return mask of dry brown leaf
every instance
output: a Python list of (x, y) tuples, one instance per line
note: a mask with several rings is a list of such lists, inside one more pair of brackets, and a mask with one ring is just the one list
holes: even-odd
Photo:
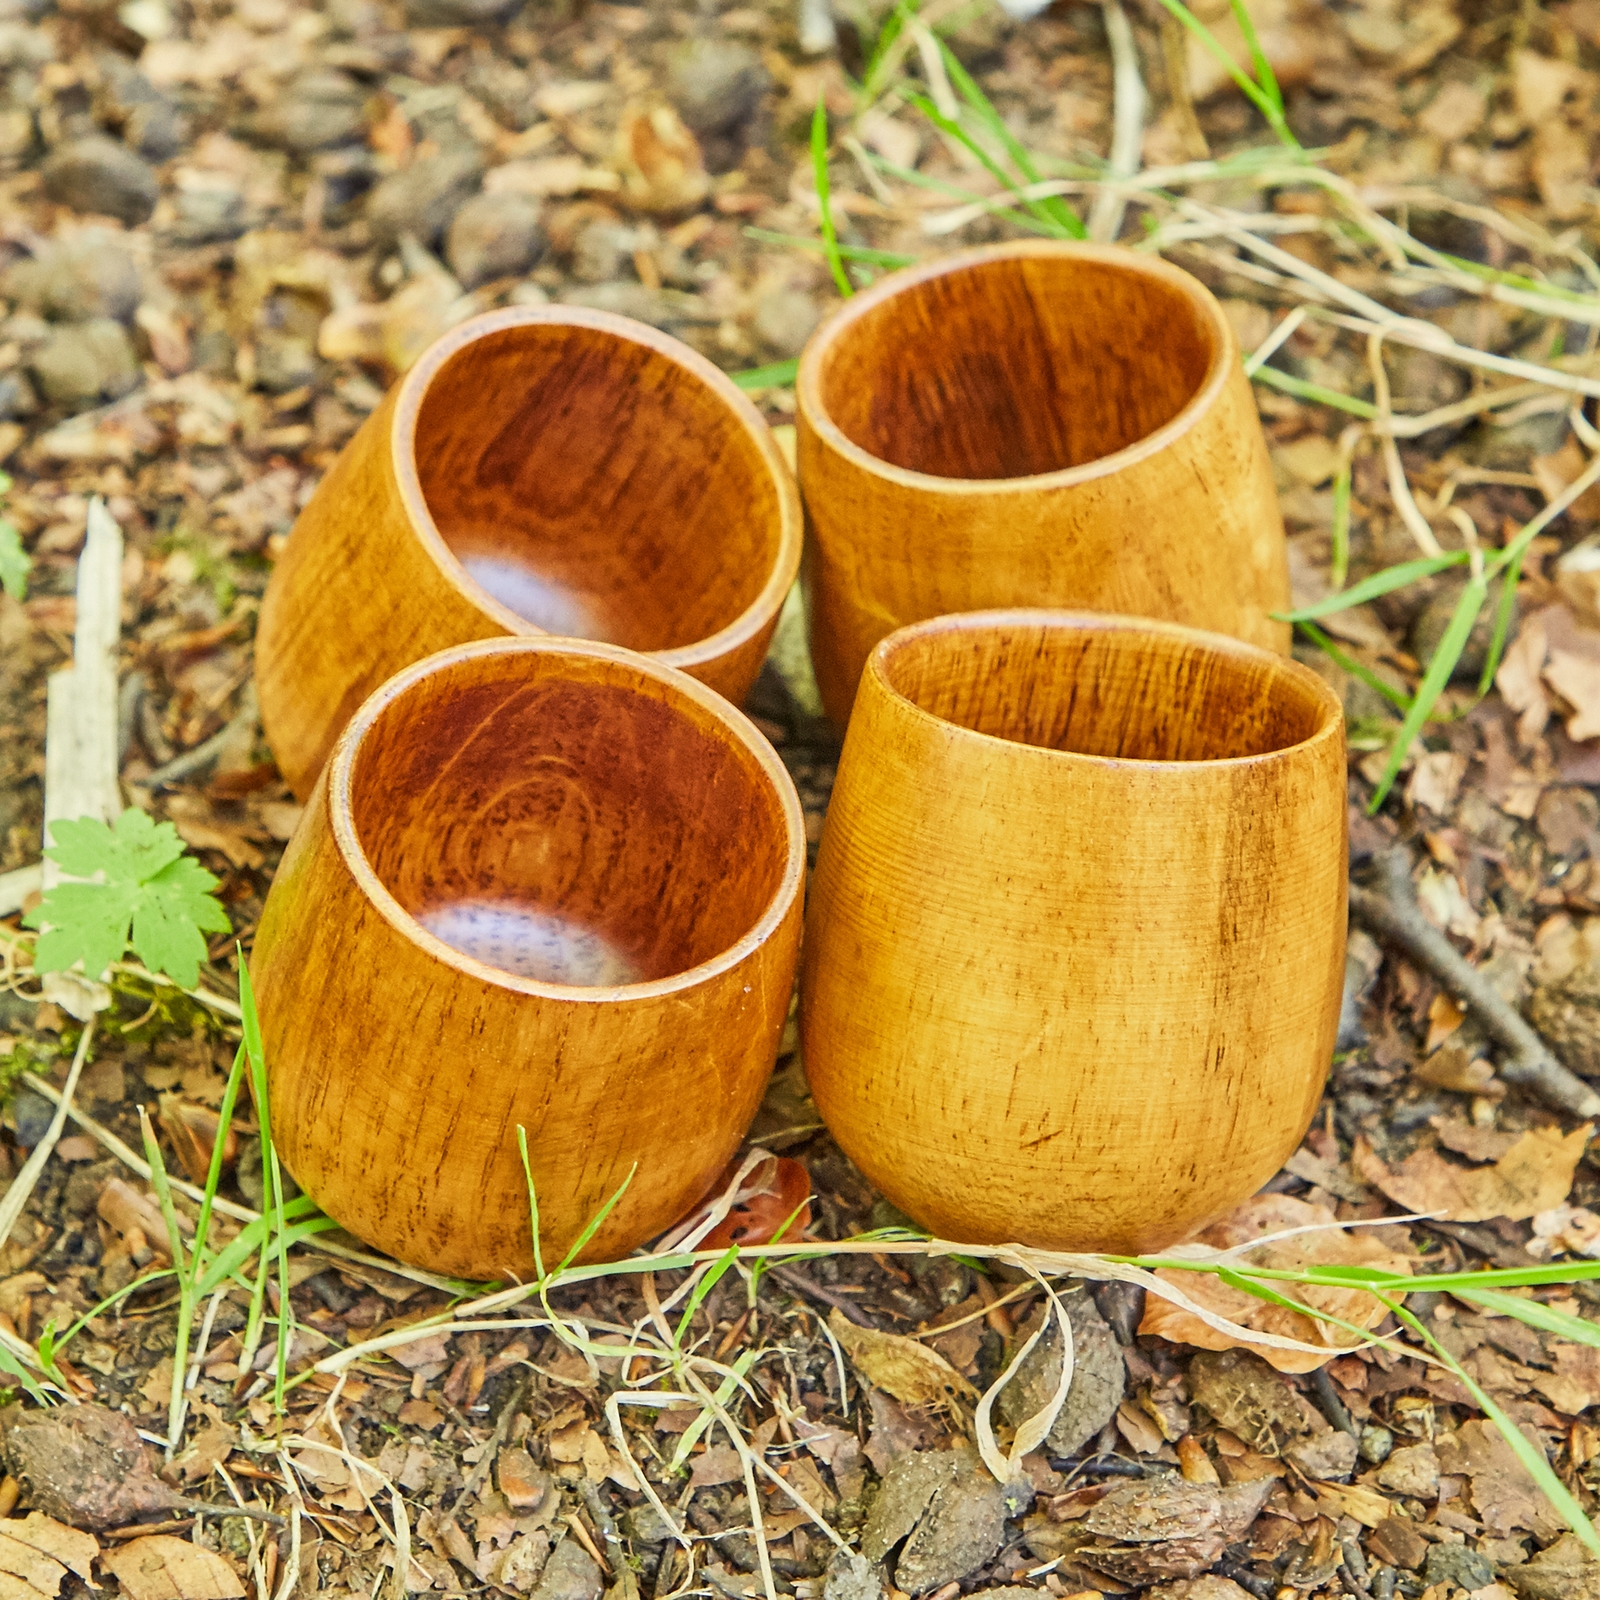
[(690, 1487), (695, 1489), (741, 1481), (743, 1474), (741, 1460), (736, 1450), (728, 1445), (716, 1445), (691, 1458)]
[(1525, 1220), (1560, 1205), (1567, 1198), (1577, 1164), (1593, 1131), (1593, 1124), (1585, 1124), (1566, 1136), (1554, 1128), (1533, 1129), (1523, 1134), (1493, 1166), (1468, 1168), (1446, 1160), (1435, 1150), (1417, 1150), (1397, 1168), (1389, 1169), (1363, 1138), (1357, 1137), (1351, 1161), (1364, 1180), (1409, 1211), (1437, 1214), (1454, 1221), (1469, 1222), (1501, 1218)]
[(115, 1575), (132, 1600), (239, 1600), (246, 1592), (233, 1568), (219, 1555), (171, 1535), (147, 1535), (103, 1554), (103, 1565)]
[[(1576, 481), (1588, 465), (1588, 457), (1574, 436), (1569, 435), (1554, 453), (1533, 457), (1530, 469), (1546, 499), (1554, 499)], [(1584, 616), (1593, 594), (1592, 584), (1578, 584), (1569, 589), (1568, 579), (1576, 573), (1595, 571), (1596, 564), (1594, 550), (1579, 546), (1559, 559), (1555, 568), (1557, 586), (1582, 620), (1593, 626), (1600, 623), (1600, 614)], [(1570, 508), (1568, 515), (1579, 520), (1600, 517), (1600, 491), (1591, 486)]]
[(39, 1511), (31, 1511), (26, 1518), (0, 1521), (0, 1532), (12, 1540), (26, 1544), (52, 1557), (87, 1582), (91, 1581), (92, 1566), (99, 1553), (98, 1541), (89, 1533), (66, 1525)]
[(1496, 686), (1508, 707), (1519, 715), (1517, 732), (1519, 743), (1529, 747), (1537, 738), (1550, 718), (1552, 707), (1542, 676), (1548, 649), (1545, 621), (1546, 613), (1558, 609), (1551, 606), (1525, 619), (1516, 637), (1506, 651), (1496, 674)]
[(618, 130), (613, 164), (622, 178), (622, 199), (630, 207), (651, 213), (676, 213), (693, 209), (704, 200), (711, 186), (698, 141), (674, 108), (662, 101), (631, 108), (624, 113)]
[(830, 1316), (828, 1325), (858, 1373), (870, 1384), (906, 1405), (932, 1409), (949, 1409), (955, 1401), (975, 1402), (978, 1392), (943, 1357), (915, 1339), (855, 1326), (836, 1309)]
[(1468, 765), (1466, 756), (1452, 751), (1424, 753), (1416, 759), (1405, 794), (1406, 801), (1413, 809), (1423, 807), (1442, 817), (1447, 817), (1452, 811)]
[(1332, 1502), (1331, 1514), (1336, 1521), (1340, 1516), (1348, 1516), (1368, 1528), (1376, 1528), (1394, 1512), (1393, 1503), (1387, 1496), (1375, 1489), (1359, 1484), (1342, 1484), (1334, 1482), (1319, 1482), (1315, 1485), (1319, 1501)]
[[(1155, 1294), (1148, 1296), (1139, 1332), (1208, 1350), (1251, 1349), (1281, 1372), (1308, 1372), (1358, 1343), (1354, 1336), (1315, 1317), (1261, 1300), (1210, 1275), (1162, 1269), (1155, 1274), (1203, 1307), (1244, 1327), (1327, 1347), (1326, 1356), (1290, 1351), (1229, 1337)], [(1409, 1259), (1385, 1247), (1370, 1232), (1341, 1230), (1332, 1210), (1286, 1196), (1257, 1196), (1199, 1234), (1194, 1242), (1225, 1250), (1292, 1227), (1315, 1226), (1320, 1230), (1250, 1250), (1244, 1264), (1283, 1269), (1331, 1263), (1377, 1267), (1409, 1274)], [(1372, 1295), (1356, 1289), (1278, 1284), (1282, 1294), (1363, 1328), (1375, 1327), (1388, 1312)]]
[(1553, 1373), (1536, 1372), (1532, 1378), (1533, 1386), (1545, 1395), (1555, 1409), (1574, 1418), (1600, 1401), (1600, 1347), (1562, 1342), (1554, 1345), (1550, 1351), (1555, 1369)]
[[(67, 1570), (64, 1565), (28, 1544), (8, 1538), (0, 1531), (0, 1574), (20, 1581), (20, 1587), (29, 1595), (56, 1596)], [(6, 1588), (16, 1587), (7, 1583)]]

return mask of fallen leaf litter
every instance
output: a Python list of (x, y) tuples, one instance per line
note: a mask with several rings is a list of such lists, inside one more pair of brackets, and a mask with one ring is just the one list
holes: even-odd
[[(714, 37), (686, 12), (593, 4), (582, 17), (537, 7), (507, 22), (471, 0), (413, 0), (404, 23), (373, 5), (310, 13), (278, 0), (194, 13), (143, 0), (117, 11), (16, 8), (1, 15), (0, 205), (21, 221), (0, 239), (0, 460), (18, 481), (6, 503), (33, 563), (28, 600), (0, 600), (4, 868), (37, 860), (44, 679), (71, 641), (73, 566), (93, 493), (125, 528), (124, 779), (215, 871), (245, 940), (296, 810), (262, 757), (247, 696), (250, 621), (272, 555), (313, 483), (393, 373), (449, 322), (489, 304), (554, 298), (642, 315), (735, 369), (793, 356), (827, 299), (821, 263), (739, 232), (815, 233), (800, 138), (819, 90), (839, 116), (850, 104), (838, 67), (797, 53), (788, 6), (724, 11)], [(753, 1311), (734, 1277), (708, 1296), (690, 1331), (725, 1363), (762, 1348), (737, 1415), (750, 1447), (866, 1559), (845, 1556), (767, 1479), (759, 1492), (774, 1586), (831, 1600), (876, 1600), (886, 1580), (908, 1593), (1069, 1594), (1145, 1588), (1160, 1600), (1471, 1592), (1554, 1600), (1597, 1593), (1594, 1567), (1453, 1375), (1261, 1301), (1253, 1325), (1330, 1349), (1311, 1374), (1278, 1346), (1194, 1352), (1215, 1330), (1121, 1284), (1065, 1293), (1076, 1367), (1067, 1403), (1016, 1483), (999, 1484), (962, 1445), (974, 1401), (1043, 1319), (1038, 1292), (947, 1259), (863, 1253), (774, 1268)], [(629, 1361), (611, 1356), (647, 1310), (624, 1278), (557, 1297), (594, 1341), (587, 1356), (537, 1326), (435, 1332), (293, 1390), (290, 1437), (279, 1452), (257, 1360), (241, 1371), (238, 1302), (221, 1301), (172, 1485), (127, 1463), (66, 1483), (9, 1436), (5, 1456), (36, 1507), (0, 1519), (0, 1574), (31, 1594), (113, 1579), (131, 1596), (489, 1587), (548, 1600), (763, 1592), (740, 1452), (712, 1427), (668, 1470), (702, 1403), (620, 1408), (626, 1462), (604, 1411)], [(1352, 827), (1357, 863), (1404, 840), (1423, 909), (1580, 1073), (1600, 1064), (1600, 810), (1600, 678), (1591, 491), (1534, 550), (1498, 692), (1416, 750), (1402, 801)], [(1425, 1221), (1305, 1235), (1270, 1252), (1410, 1262), (1414, 1274), (1600, 1254), (1600, 1190), (1579, 1124), (1519, 1095), (1494, 1037), (1423, 968), (1392, 956), (1357, 975), (1368, 986), (1315, 1127), (1270, 1194), (1216, 1229), (1219, 1245), (1288, 1226), (1428, 1211)], [(1591, 150), (1599, 31), (1583, 0), (1533, 13), (1412, 4), (1254, 7), (1303, 140), (1341, 147), (1337, 170), (1372, 191), (1405, 189), (1442, 248), (1495, 269), (1547, 224), (1594, 244)], [(3, 1326), (30, 1341), (165, 1263), (165, 1234), (148, 1185), (83, 1138), (67, 1141), (0, 1255)], [(1592, 1507), (1600, 1460), (1595, 1350), (1423, 1288), (1408, 1303)], [(1111, 70), (1094, 8), (1064, 8), (1015, 30), (986, 14), (952, 39), (1037, 148), (1099, 159), (1109, 139)], [(1583, 419), (1536, 407), (1401, 440), (1406, 471), (1493, 540), (1577, 476)], [(125, 1041), (101, 1035), (78, 1099), (127, 1140), (144, 1092), (178, 1095), (169, 1129), (216, 1105), (230, 1049), (204, 1014), (162, 999)], [(294, 1258), (295, 1364), (411, 1326), (446, 1303), (434, 1287), (313, 1251)], [(1146, 166), (1260, 142), (1210, 56), (1141, 15), (1134, 22), (1155, 103)], [(1340, 417), (1258, 387), (1304, 596), (1326, 587)], [(156, 1424), (170, 1383), (171, 1318), (159, 1283), (92, 1321), (67, 1352), (85, 1392)], [(819, 1238), (892, 1222), (817, 1130), (791, 1055), (755, 1132), (808, 1172)], [(1432, 649), (1450, 587), (1440, 580), (1327, 620), (1350, 654), (1392, 684)], [(883, 249), (926, 250), (921, 193), (861, 161), (833, 173), (846, 234)], [(770, 679), (751, 704), (795, 771), (816, 834), (834, 758), (825, 732)], [(1375, 450), (1356, 456), (1351, 493), (1352, 576), (1405, 557), (1410, 541)], [(1247, 348), (1268, 335), (1278, 290), (1205, 239), (1174, 255), (1215, 285)], [(1467, 344), (1542, 357), (1544, 325), (1509, 302), (1466, 297), (1432, 312)], [(880, 107), (858, 129), (867, 155), (975, 183), (906, 110)], [(0, 997), (0, 1051), (45, 1076), (71, 1051), (69, 1016)], [(128, 1524), (230, 1489), (299, 1517), (295, 1541), (211, 1517), (153, 1534)], [(1291, 373), (1328, 389), (1363, 394), (1363, 360), (1322, 325), (1302, 324), (1285, 347)], [(1468, 397), (1464, 372), (1422, 349), (1390, 349), (1396, 408), (1424, 412)], [(1049, 1331), (996, 1407), (1002, 1434), (1039, 1410), (1060, 1378), (1060, 1330)], [(1310, 652), (1343, 694), (1356, 742), (1394, 727), (1386, 701)], [(8, 1109), (9, 1149), (32, 1148), (51, 1107), (24, 1090)], [(1336, 273), (1352, 270), (1314, 227), (1281, 242)], [(1287, 221), (1326, 215), (1313, 194), (1285, 187), (1264, 198)], [(694, 1566), (636, 1480), (686, 1515)], [(1184, 1292), (1231, 1316), (1227, 1287), (1183, 1273)], [(1540, 1293), (1580, 1316), (1595, 1304), (1583, 1285)], [(244, 1139), (233, 1193), (260, 1203)], [(1373, 1328), (1375, 1309), (1353, 1290), (1338, 1314)], [(1174, 58), (1186, 67), (1193, 109), (1166, 86)], [(232, 993), (221, 939), (204, 981)], [(775, 423), (793, 407), (781, 386), (761, 396)]]

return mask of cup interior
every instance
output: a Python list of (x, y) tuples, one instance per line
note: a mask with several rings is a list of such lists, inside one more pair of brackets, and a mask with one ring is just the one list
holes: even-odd
[(1029, 616), (1025, 613), (945, 619), (904, 630), (879, 646), (878, 665), (891, 689), (927, 713), (967, 730), (1021, 744), (1103, 758), (1175, 763), (1258, 757), (1303, 743), (1341, 718), (1337, 700), (1313, 672), (1287, 659), (1189, 630), (1090, 615)]
[(446, 945), (506, 973), (551, 984), (604, 988), (669, 978), (715, 958), (752, 931), (775, 901), (798, 846), (783, 795), (751, 743), (707, 704), (628, 662), (529, 646), (499, 653), (465, 656), (412, 679), (360, 732), (350, 759), (349, 814), (357, 843), (369, 866), (403, 910)]
[(964, 479), (1017, 479), (1080, 467), (1132, 446), (1169, 422), (1198, 394), (1222, 348), (1223, 334), (1203, 293), (1133, 260), (1126, 263), (1067, 250), (972, 260), (903, 284), (826, 333), (818, 377), (820, 403), (848, 440), (883, 462), (931, 476)]
[(770, 458), (753, 426), (702, 375), (658, 347), (603, 329), (561, 322), (531, 322), (494, 328), (460, 346), (428, 378), (416, 408), (412, 444), (421, 498), (445, 542), (477, 587), (527, 621), (548, 632), (657, 652), (688, 646), (719, 633), (754, 603), (771, 575), (781, 540), (782, 505)]

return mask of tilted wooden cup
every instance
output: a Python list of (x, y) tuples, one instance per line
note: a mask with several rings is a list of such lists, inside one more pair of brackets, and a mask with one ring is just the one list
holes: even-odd
[(940, 618), (899, 631), (873, 650), (849, 726), (811, 888), (801, 976), (801, 1048), (817, 1106), (841, 1146), (891, 1201), (942, 1237), (1133, 1253), (1185, 1237), (1255, 1191), (1295, 1149), (1317, 1105), (1335, 1039), (1344, 961), (1347, 829), (1342, 715), (1337, 699), (1317, 675), (1292, 660), (1224, 637), (1146, 619), (1017, 610)]
[(270, 580), (257, 633), (256, 663), (263, 727), (284, 776), (304, 799), (347, 718), (391, 673), (437, 650), (478, 638), (546, 633), (599, 639), (653, 654), (739, 703), (755, 680), (799, 562), (802, 519), (794, 483), (761, 416), (727, 376), (681, 342), (625, 317), (555, 305), (497, 311), (470, 318), (431, 346), (356, 433), (301, 514)]
[(803, 820), (794, 787), (769, 745), (732, 705), (685, 675), (611, 645), (567, 640), (502, 640), (463, 645), (412, 665), (371, 696), (345, 730), (287, 849), (259, 926), (251, 962), (268, 1064), (273, 1132), (286, 1167), (321, 1207), (357, 1236), (413, 1264), (474, 1278), (532, 1273), (528, 1196), (516, 1134), (526, 1128), (546, 1263), (554, 1262), (637, 1168), (585, 1255), (614, 1258), (674, 1221), (713, 1185), (754, 1116), (778, 1049), (796, 967), (805, 849)]
[(797, 383), (799, 473), (811, 536), (807, 562), (812, 654), (825, 709), (843, 727), (870, 649), (897, 627), (945, 613), (1019, 605), (1060, 606), (1152, 616), (1201, 626), (1286, 652), (1290, 628), (1269, 616), (1290, 604), (1286, 546), (1268, 456), (1234, 335), (1216, 300), (1194, 277), (1156, 258), (1120, 247), (1034, 241), (973, 248), (895, 273), (847, 301), (813, 336), (802, 355)]

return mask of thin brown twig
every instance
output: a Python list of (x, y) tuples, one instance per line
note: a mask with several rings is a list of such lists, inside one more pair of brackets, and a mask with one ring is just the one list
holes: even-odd
[(1554, 1106), (1583, 1118), (1600, 1115), (1600, 1096), (1559, 1061), (1514, 1007), (1451, 945), (1445, 935), (1426, 920), (1412, 893), (1409, 855), (1398, 846), (1382, 855), (1379, 889), (1350, 884), (1350, 913), (1370, 930), (1421, 965), (1475, 1012), (1490, 1036), (1510, 1053), (1499, 1068), (1503, 1079), (1536, 1094)]
[(871, 1328), (876, 1327), (849, 1299), (811, 1281), (805, 1274), (790, 1268), (775, 1266), (769, 1269), (769, 1275), (799, 1294), (837, 1309), (856, 1325)]

